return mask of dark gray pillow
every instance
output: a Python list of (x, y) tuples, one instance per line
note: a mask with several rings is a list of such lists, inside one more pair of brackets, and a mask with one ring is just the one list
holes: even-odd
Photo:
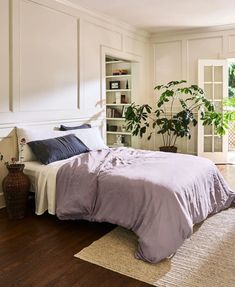
[(32, 141), (27, 143), (30, 147), (35, 156), (41, 163), (46, 164), (56, 161), (69, 158), (75, 155), (80, 155), (78, 154), (89, 152), (89, 150), (87, 146), (79, 139), (74, 135), (73, 134), (69, 134), (69, 135), (44, 140), (40, 140)]
[(82, 124), (84, 125), (74, 126), (73, 127), (69, 126), (61, 125), (59, 129), (60, 131), (64, 131), (78, 129), (82, 129), (91, 128), (91, 125), (89, 124)]

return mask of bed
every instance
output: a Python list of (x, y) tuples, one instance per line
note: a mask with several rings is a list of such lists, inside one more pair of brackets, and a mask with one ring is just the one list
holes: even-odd
[(235, 193), (229, 188), (214, 164), (208, 159), (187, 155), (137, 150), (129, 148), (115, 148), (111, 149), (104, 147), (99, 149), (95, 148), (89, 151), (63, 160), (53, 162), (45, 166), (34, 161), (25, 161), (25, 172), (30, 176), (36, 195), (36, 213), (41, 214), (47, 210), (50, 214), (55, 214), (62, 220), (73, 220), (82, 219), (100, 222), (108, 222), (122, 226), (135, 232), (138, 237), (138, 247), (135, 257), (152, 263), (156, 263), (173, 254), (192, 233), (194, 224), (201, 222), (210, 215), (229, 207), (235, 200)]

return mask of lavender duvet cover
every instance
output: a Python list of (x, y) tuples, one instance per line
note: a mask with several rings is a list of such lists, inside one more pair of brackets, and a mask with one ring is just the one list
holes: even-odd
[(208, 159), (188, 155), (146, 151), (123, 148), (118, 148), (90, 152), (77, 157), (60, 168), (57, 174), (56, 191), (56, 214), (61, 219), (82, 219), (101, 222), (108, 222), (122, 226), (133, 231), (137, 234), (139, 244), (136, 253), (137, 258), (154, 263), (158, 262), (174, 253), (193, 232), (193, 224), (201, 222), (209, 215), (229, 207), (235, 200), (235, 194), (227, 185), (214, 164)]

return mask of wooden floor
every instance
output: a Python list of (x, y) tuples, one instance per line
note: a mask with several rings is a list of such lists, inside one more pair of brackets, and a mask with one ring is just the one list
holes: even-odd
[(73, 255), (114, 228), (111, 224), (92, 223), (83, 221), (60, 221), (54, 216), (48, 215), (36, 216), (33, 212), (30, 207), (25, 218), (21, 220), (8, 220), (5, 209), (0, 210), (0, 287), (11, 287), (50, 286), (54, 287), (58, 286), (69, 287), (75, 286), (82, 287), (143, 287), (149, 285), (89, 263), (76, 258)]
[[(34, 286), (61, 286), (70, 287), (74, 286), (83, 287), (135, 287), (151, 286), (141, 282), (121, 275), (100, 267), (73, 257), (73, 255), (115, 227), (109, 224), (90, 223), (83, 221), (60, 221), (54, 216), (47, 215), (39, 216), (34, 215), (32, 203), (25, 218), (21, 220), (8, 220), (5, 209), (0, 210), (0, 287), (23, 286), (27, 287)], [(231, 178), (235, 178), (235, 166), (218, 166), (225, 177)]]

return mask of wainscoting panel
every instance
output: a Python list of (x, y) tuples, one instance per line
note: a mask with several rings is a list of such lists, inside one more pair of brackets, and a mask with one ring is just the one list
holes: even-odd
[(181, 57), (181, 41), (173, 41), (175, 42), (161, 43), (157, 43), (154, 48), (154, 70), (155, 68), (154, 74), (154, 78), (155, 84), (161, 84), (174, 80), (180, 80), (182, 76)]
[(188, 40), (188, 61), (187, 61), (189, 77), (189, 81), (192, 85), (193, 83), (197, 84), (198, 82), (198, 70), (197, 68), (199, 59), (218, 59), (221, 53), (222, 53), (223, 45), (223, 38), (221, 37), (211, 37), (207, 38), (203, 38)]
[(20, 8), (19, 20), (20, 24), (19, 55), (19, 74), (19, 78), (13, 79), (19, 82), (20, 111), (34, 111), (57, 110), (70, 110), (78, 108), (78, 24), (76, 18), (29, 1), (21, 0), (19, 10)]

